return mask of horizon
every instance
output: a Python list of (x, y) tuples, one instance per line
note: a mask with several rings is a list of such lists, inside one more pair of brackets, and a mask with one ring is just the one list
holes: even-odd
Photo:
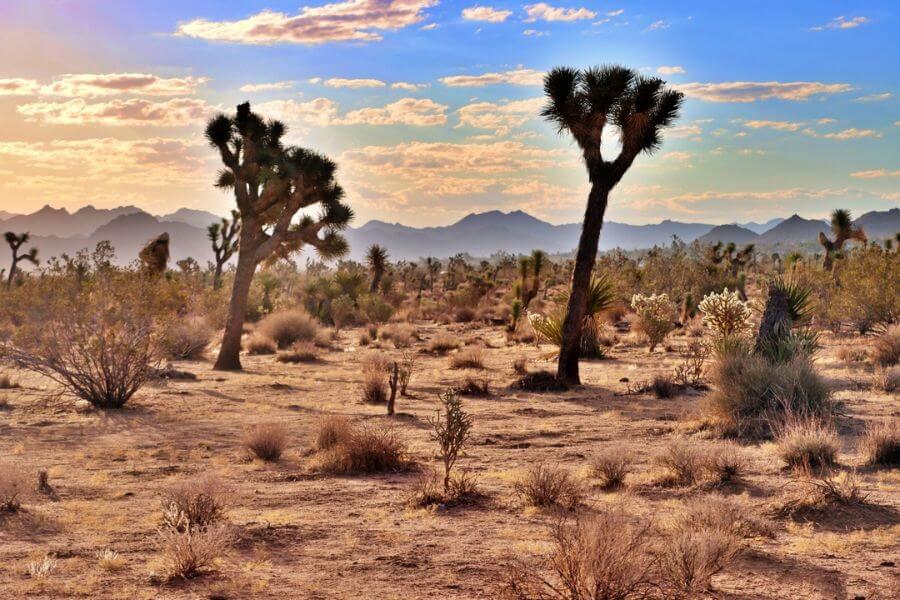
[[(131, 204), (152, 214), (168, 214), (182, 207), (227, 215), (235, 200), (212, 186), (220, 160), (202, 139), (203, 124), (213, 114), (247, 100), (264, 115), (285, 120), (290, 141), (324, 152), (339, 163), (338, 177), (361, 224), (373, 220), (419, 227), (448, 225), (471, 213), (520, 209), (555, 225), (581, 221), (588, 185), (574, 145), (540, 118), (542, 75), (552, 66), (620, 63), (665, 80), (688, 96), (683, 110), (657, 153), (641, 157), (612, 194), (607, 219), (635, 225), (672, 221), (719, 224), (763, 221), (792, 214), (818, 220), (838, 206), (859, 214), (900, 206), (900, 135), (896, 8), (884, 0), (855, 3), (852, 14), (839, 2), (757, 3), (725, 8), (705, 1), (688, 8), (654, 0), (642, 4), (560, 1), (545, 3), (403, 1), (316, 0), (305, 10), (292, 0), (258, 1), (248, 8), (205, 0), (188, 4), (166, 0), (151, 7), (86, 0), (40, 3), (12, 0), (0, 8), (0, 111), (7, 126), (0, 142), (0, 210), (26, 215), (49, 203), (72, 210), (89, 203), (101, 209)], [(335, 21), (319, 8), (326, 6), (352, 19)]]

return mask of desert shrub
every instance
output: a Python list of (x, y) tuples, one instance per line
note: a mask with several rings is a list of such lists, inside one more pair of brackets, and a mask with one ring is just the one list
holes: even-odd
[(443, 481), (443, 490), (446, 497), (450, 498), (451, 486), (451, 472), (457, 461), (459, 454), (469, 435), (472, 425), (473, 418), (462, 409), (462, 405), (459, 395), (452, 391), (438, 395), (442, 407), (436, 412), (435, 417), (429, 419), (429, 423), (432, 429), (432, 437), (437, 443), (444, 468)]
[(818, 477), (806, 477), (797, 482), (788, 492), (786, 496), (775, 511), (775, 515), (796, 518), (808, 518), (811, 514), (820, 513), (836, 506), (850, 506), (864, 504), (868, 501), (868, 496), (862, 489), (858, 475), (853, 471), (846, 471), (833, 476), (829, 471)]
[(245, 435), (242, 446), (252, 455), (264, 461), (271, 462), (277, 462), (286, 448), (288, 437), (288, 429), (280, 423), (263, 423), (253, 426)]
[(417, 338), (417, 331), (414, 325), (407, 323), (393, 323), (383, 327), (380, 334), (383, 339), (392, 341), (396, 348), (409, 348)]
[(704, 297), (698, 307), (703, 315), (703, 322), (711, 328), (717, 338), (741, 337), (747, 335), (751, 329), (750, 319), (751, 313), (748, 303), (742, 301), (740, 295), (737, 291), (729, 292), (727, 288), (720, 293), (711, 293)]
[(167, 326), (161, 336), (160, 345), (164, 355), (168, 358), (178, 360), (200, 360), (211, 340), (215, 330), (204, 317), (193, 315), (175, 321)]
[(161, 569), (164, 576), (169, 580), (180, 579), (190, 579), (213, 567), (216, 561), (225, 552), (232, 542), (231, 532), (226, 524), (219, 524), (201, 529), (188, 528), (181, 530), (167, 528), (159, 530), (159, 546), (162, 562)]
[(362, 393), (362, 402), (369, 404), (386, 404), (388, 400), (387, 381), (387, 372), (383, 370), (375, 368), (364, 368), (363, 374)]
[(125, 566), (125, 559), (118, 553), (108, 548), (97, 552), (97, 556), (98, 566), (103, 570), (109, 572), (121, 571)]
[(564, 391), (568, 389), (567, 385), (557, 378), (555, 374), (545, 370), (541, 370), (524, 374), (512, 384), (512, 388), (526, 391), (537, 392)]
[(315, 469), (321, 472), (336, 474), (370, 473), (399, 471), (408, 466), (406, 446), (394, 429), (361, 425), (353, 425), (348, 435), (330, 448), (318, 454)]
[(9, 463), (0, 463), (0, 512), (16, 512), (20, 508), (22, 499), (26, 496), (30, 488), (27, 476), (20, 466)]
[(317, 451), (322, 451), (330, 449), (346, 441), (353, 431), (353, 426), (351, 421), (343, 416), (333, 415), (324, 418), (320, 420), (317, 427), (316, 436), (315, 447)]
[(666, 446), (655, 458), (656, 464), (667, 470), (665, 483), (683, 486), (689, 486), (698, 482), (703, 471), (704, 459), (702, 449), (685, 441), (675, 441)]
[(880, 335), (876, 337), (873, 343), (871, 351), (871, 358), (873, 363), (878, 366), (885, 367), (889, 367), (900, 363), (900, 324), (896, 324), (889, 327)]
[(732, 533), (718, 529), (710, 528), (694, 529), (682, 526), (667, 539), (660, 554), (660, 564), (661, 578), (663, 585), (673, 597), (691, 597), (708, 589), (712, 576), (718, 573), (731, 563), (740, 548), (740, 539)]
[(46, 577), (55, 570), (58, 565), (58, 561), (48, 555), (47, 555), (38, 560), (30, 561), (27, 566), (28, 575), (33, 579), (41, 579)]
[(183, 480), (164, 492), (162, 501), (163, 523), (166, 527), (182, 531), (186, 529), (204, 529), (223, 520), (227, 509), (232, 502), (232, 490), (218, 477), (210, 475)]
[(527, 470), (522, 478), (517, 481), (514, 486), (515, 491), (526, 505), (544, 508), (555, 508), (574, 509), (582, 503), (584, 495), (582, 483), (566, 470), (559, 467), (547, 465), (540, 463)]
[(691, 341), (681, 355), (681, 363), (676, 366), (674, 373), (674, 379), (677, 384), (684, 387), (693, 387), (697, 388), (704, 385), (704, 381), (706, 362), (710, 354), (710, 350), (709, 346), (699, 341)]
[(776, 431), (776, 440), (779, 456), (789, 467), (805, 470), (833, 466), (839, 449), (839, 441), (833, 428), (817, 419), (812, 418), (792, 417), (784, 425), (780, 425)]
[(455, 387), (456, 392), (461, 396), (474, 397), (487, 397), (491, 396), (490, 383), (487, 378), (477, 378), (467, 374), (462, 384)]
[(654, 350), (657, 345), (664, 341), (667, 335), (674, 329), (676, 309), (675, 305), (669, 298), (667, 294), (654, 294), (647, 296), (640, 294), (632, 295), (631, 306), (637, 316), (636, 324), (638, 331), (647, 336), (650, 346), (650, 351)]
[(288, 363), (314, 362), (318, 360), (318, 356), (316, 352), (316, 345), (309, 342), (296, 342), (288, 350), (279, 354), (277, 358), (277, 362)]
[(249, 354), (254, 355), (268, 355), (275, 354), (278, 348), (276, 342), (271, 338), (254, 332), (249, 338), (246, 343), (246, 349)]
[(873, 389), (890, 393), (900, 389), (900, 366), (895, 366), (891, 367), (876, 367), (873, 373), (872, 385)]
[(515, 359), (513, 363), (513, 372), (517, 375), (521, 376), (528, 373), (528, 360), (527, 356), (520, 356)]
[(406, 395), (410, 381), (416, 365), (416, 356), (411, 352), (404, 352), (398, 365), (399, 388), (401, 395)]
[(895, 418), (888, 418), (877, 422), (868, 424), (859, 444), (859, 450), (868, 465), (895, 467), (900, 466), (900, 422)]
[(593, 456), (590, 462), (591, 469), (594, 476), (601, 478), (601, 484), (604, 489), (608, 490), (612, 490), (620, 488), (625, 484), (625, 480), (631, 469), (633, 458), (631, 453), (620, 447)]
[(299, 341), (311, 341), (315, 339), (318, 327), (314, 319), (305, 311), (301, 309), (288, 309), (270, 314), (263, 318), (257, 326), (256, 333), (269, 338), (275, 341), (279, 349), (284, 349)]
[(358, 339), (359, 346), (367, 346), (372, 343), (372, 339), (368, 332), (364, 330), (364, 331), (360, 332)]
[(459, 347), (460, 343), (459, 339), (455, 336), (447, 332), (439, 331), (429, 341), (427, 345), (427, 351), (439, 354), (444, 354)]
[(475, 310), (470, 307), (464, 306), (456, 309), (454, 315), (454, 320), (458, 323), (467, 323), (471, 322), (475, 320), (476, 314)]
[(0, 374), (0, 390), (4, 390), (17, 389), (20, 385), (15, 381), (7, 374)]
[(654, 394), (657, 398), (664, 399), (672, 398), (677, 394), (679, 390), (678, 386), (669, 375), (656, 374), (651, 383), (651, 388)]
[(325, 329), (320, 329), (317, 333), (312, 344), (315, 347), (327, 350), (331, 350), (335, 348), (335, 343), (339, 338), (338, 333), (336, 329), (327, 328)]
[(361, 311), (369, 322), (373, 324), (377, 324), (386, 323), (391, 317), (394, 312), (394, 308), (379, 296), (369, 294), (360, 299), (359, 304)]
[(454, 506), (480, 498), (482, 495), (479, 489), (475, 477), (465, 470), (451, 476), (446, 491), (440, 475), (434, 469), (428, 469), (418, 477), (417, 482), (407, 502), (411, 506), (420, 508), (438, 506)]
[(869, 356), (869, 352), (864, 348), (857, 346), (841, 346), (836, 353), (838, 359), (846, 363), (857, 363), (865, 361)]
[(484, 369), (484, 360), (483, 351), (477, 347), (471, 347), (460, 351), (452, 356), (450, 360), (450, 366), (454, 369)]
[(863, 334), (875, 326), (896, 323), (900, 317), (900, 294), (896, 293), (895, 287), (885, 283), (900, 280), (900, 253), (886, 251), (875, 244), (856, 249), (835, 265), (833, 281), (827, 286), (823, 286), (819, 293), (823, 295), (823, 304), (829, 303), (839, 319), (844, 322), (848, 321)]
[(746, 459), (739, 447), (730, 443), (719, 443), (707, 448), (703, 467), (710, 479), (717, 484), (729, 483), (739, 478), (746, 469)]
[(650, 523), (634, 523), (621, 511), (610, 511), (578, 519), (574, 524), (558, 523), (554, 528), (552, 552), (543, 564), (536, 568), (521, 562), (511, 565), (495, 596), (501, 600), (635, 600), (650, 598), (658, 590), (657, 573), (657, 560), (654, 554), (655, 533)]

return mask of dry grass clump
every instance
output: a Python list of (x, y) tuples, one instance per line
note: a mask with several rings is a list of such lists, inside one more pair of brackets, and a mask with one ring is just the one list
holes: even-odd
[(393, 323), (386, 326), (381, 330), (380, 335), (382, 339), (391, 341), (396, 348), (400, 349), (410, 347), (418, 338), (417, 328), (413, 324), (402, 322), (404, 323)]
[(280, 423), (258, 423), (246, 433), (243, 442), (243, 447), (252, 455), (264, 461), (271, 462), (278, 462), (287, 446), (288, 432), (286, 427)]
[(458, 323), (469, 323), (476, 319), (476, 312), (473, 308), (464, 306), (457, 308), (454, 314), (454, 321)]
[(317, 349), (315, 344), (308, 342), (297, 342), (291, 346), (289, 350), (279, 354), (277, 358), (277, 362), (288, 363), (314, 362), (318, 360)]
[(895, 366), (891, 367), (876, 367), (873, 376), (872, 384), (873, 389), (890, 393), (900, 389), (900, 366)]
[(455, 390), (460, 396), (475, 397), (487, 397), (491, 396), (490, 383), (487, 378), (478, 378), (467, 375), (463, 383), (455, 388)]
[(869, 353), (865, 348), (854, 345), (852, 346), (841, 346), (836, 353), (837, 358), (841, 361), (848, 364), (853, 364), (863, 362), (869, 358)]
[(718, 573), (731, 563), (741, 547), (740, 539), (733, 533), (716, 528), (706, 528), (696, 529), (681, 525), (666, 541), (659, 556), (660, 578), (669, 596), (679, 598), (694, 597), (710, 588), (712, 576)]
[(363, 371), (362, 396), (362, 402), (369, 404), (386, 404), (388, 400), (387, 381), (387, 371), (376, 365), (372, 364), (364, 364)]
[(233, 540), (229, 527), (223, 523), (200, 529), (187, 528), (181, 531), (168, 528), (159, 530), (159, 548), (162, 560), (161, 569), (164, 576), (169, 580), (180, 579), (190, 579), (214, 567), (217, 560), (231, 544)]
[(9, 375), (5, 374), (0, 374), (0, 390), (16, 389), (20, 387), (18, 383), (12, 379)]
[(895, 418), (887, 418), (878, 422), (868, 424), (859, 444), (859, 451), (864, 456), (867, 465), (894, 467), (900, 466), (900, 421)]
[(744, 454), (738, 446), (730, 443), (719, 443), (707, 448), (704, 459), (704, 469), (711, 480), (714, 484), (723, 484), (732, 482), (740, 478), (745, 473), (747, 462)]
[(10, 463), (0, 463), (0, 512), (17, 512), (21, 506), (21, 501), (27, 494), (30, 488), (26, 475), (21, 467)]
[(868, 500), (868, 495), (863, 491), (858, 475), (853, 471), (846, 471), (834, 476), (829, 474), (816, 478), (810, 476), (800, 480), (776, 509), (775, 514), (782, 517), (805, 518), (812, 514), (821, 513), (837, 506), (847, 507), (865, 504)]
[(871, 349), (871, 360), (876, 366), (889, 367), (900, 363), (900, 324), (896, 324), (889, 327), (880, 335), (875, 340)]
[(279, 349), (284, 349), (299, 341), (314, 341), (318, 330), (315, 320), (306, 311), (299, 309), (290, 309), (269, 314), (260, 321), (256, 328), (256, 332), (275, 341)]
[(515, 483), (514, 489), (526, 505), (543, 508), (561, 508), (570, 510), (576, 508), (582, 503), (584, 496), (583, 484), (566, 470), (559, 467), (547, 465), (542, 463), (534, 466), (528, 470), (522, 478)]
[(693, 485), (699, 481), (704, 469), (704, 456), (701, 448), (686, 441), (676, 441), (671, 443), (655, 457), (655, 463), (668, 471), (662, 483), (666, 485), (689, 486)]
[(484, 369), (484, 357), (482, 349), (478, 347), (471, 347), (460, 351), (451, 357), (450, 362), (451, 369)]
[(427, 350), (430, 352), (440, 354), (444, 354), (459, 347), (460, 345), (460, 340), (455, 336), (447, 332), (439, 331), (429, 341), (427, 345)]
[(528, 373), (528, 356), (520, 356), (515, 359), (513, 363), (513, 371), (516, 375), (523, 376)]
[(271, 338), (256, 332), (247, 339), (245, 347), (249, 355), (268, 355), (275, 354), (278, 347), (275, 341)]
[(618, 489), (624, 486), (626, 478), (631, 469), (633, 458), (632, 453), (622, 447), (618, 447), (596, 455), (591, 459), (590, 464), (593, 475), (600, 478), (603, 489), (608, 490), (613, 490)]
[(103, 570), (109, 572), (114, 572), (122, 570), (125, 565), (125, 559), (118, 553), (111, 549), (108, 548), (97, 552), (97, 556), (98, 566)]
[(367, 331), (364, 330), (360, 332), (358, 339), (358, 344), (361, 346), (368, 346), (373, 342), (372, 338)]
[(676, 396), (680, 388), (673, 380), (670, 376), (657, 374), (653, 379), (650, 386), (655, 396), (661, 399), (668, 399)]
[(839, 440), (833, 428), (817, 419), (809, 418), (792, 418), (777, 429), (776, 440), (779, 456), (790, 468), (803, 470), (816, 469), (833, 466), (836, 462), (836, 458), (839, 450)]
[(192, 315), (169, 324), (161, 336), (160, 343), (161, 349), (166, 358), (177, 360), (200, 360), (204, 357), (204, 353), (213, 336), (215, 331), (206, 318), (196, 315)]
[(223, 520), (227, 509), (232, 501), (232, 490), (218, 476), (206, 475), (181, 481), (164, 492), (162, 503), (163, 517), (163, 525), (171, 529), (182, 531), (186, 529), (204, 529)]
[(519, 389), (524, 391), (537, 392), (565, 391), (569, 389), (565, 383), (557, 378), (555, 374), (545, 370), (530, 372), (522, 376), (513, 383), (511, 387), (515, 389)]
[[(345, 428), (333, 429), (336, 434), (330, 446), (320, 452), (316, 459), (314, 470), (325, 473), (338, 474), (393, 472), (402, 470), (408, 466), (406, 446), (395, 430), (389, 427), (377, 427), (353, 424)], [(320, 425), (320, 433), (325, 425)]]
[(39, 560), (29, 561), (27, 568), (29, 576), (33, 579), (42, 579), (46, 577), (55, 570), (58, 564), (57, 560), (48, 555)]
[(321, 452), (332, 448), (348, 439), (353, 430), (352, 422), (346, 417), (338, 415), (330, 415), (320, 420), (317, 428), (315, 442), (315, 449)]

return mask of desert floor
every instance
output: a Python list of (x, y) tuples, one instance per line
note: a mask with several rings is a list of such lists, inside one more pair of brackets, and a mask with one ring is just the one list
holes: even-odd
[[(659, 471), (652, 458), (674, 439), (685, 437), (707, 444), (693, 426), (704, 393), (691, 391), (671, 399), (658, 399), (651, 393), (628, 393), (630, 385), (673, 370), (688, 339), (674, 335), (670, 352), (623, 344), (612, 349), (610, 360), (582, 362), (584, 386), (562, 393), (528, 393), (511, 389), (514, 359), (527, 355), (530, 369), (553, 368), (549, 347), (508, 343), (501, 328), (420, 323), (417, 351), (439, 330), (449, 328), (469, 344), (484, 346), (486, 369), (474, 374), (490, 379), (493, 397), (464, 399), (464, 408), (475, 416), (472, 438), (458, 466), (474, 473), (487, 497), (477, 504), (440, 510), (410, 509), (405, 501), (417, 483), (417, 472), (337, 477), (310, 474), (311, 446), (317, 422), (323, 415), (340, 414), (368, 422), (392, 423), (407, 442), (412, 458), (423, 467), (438, 465), (427, 419), (435, 413), (438, 392), (461, 382), (469, 372), (449, 368), (450, 357), (420, 354), (408, 397), (398, 398), (398, 415), (388, 418), (383, 407), (360, 403), (361, 363), (366, 355), (397, 350), (356, 347), (359, 330), (344, 330), (334, 350), (321, 351), (318, 363), (281, 364), (271, 356), (244, 357), (244, 373), (213, 372), (210, 362), (179, 362), (176, 367), (195, 373), (199, 379), (143, 388), (121, 411), (78, 413), (70, 400), (39, 395), (49, 384), (25, 373), (10, 372), (23, 388), (0, 392), (10, 403), (0, 414), (0, 457), (34, 473), (45, 468), (58, 498), (36, 494), (26, 500), (22, 512), (0, 519), (0, 598), (304, 598), (453, 599), (490, 598), (504, 564), (546, 552), (555, 513), (524, 507), (513, 486), (524, 469), (541, 462), (562, 466), (584, 477), (588, 490), (585, 512), (621, 503), (633, 514), (665, 519), (711, 493), (706, 487), (667, 488), (652, 484)], [(808, 521), (772, 517), (773, 509), (797, 479), (782, 467), (771, 443), (743, 445), (750, 464), (747, 476), (714, 492), (738, 497), (749, 513), (772, 520), (774, 536), (749, 538), (737, 561), (713, 578), (714, 598), (896, 598), (900, 546), (900, 470), (859, 468), (868, 505), (837, 508)], [(161, 584), (153, 578), (161, 491), (181, 479), (216, 472), (235, 490), (229, 517), (238, 539), (214, 572), (186, 582)], [(845, 469), (862, 464), (855, 445), (866, 421), (900, 413), (897, 394), (871, 391), (871, 371), (861, 364), (849, 366), (835, 357), (840, 346), (865, 344), (863, 337), (829, 337), (816, 362), (845, 406), (839, 424), (843, 448), (839, 460)], [(241, 447), (242, 435), (252, 423), (281, 421), (291, 430), (291, 445), (280, 463), (270, 464), (248, 459)], [(633, 449), (637, 461), (625, 491), (605, 493), (588, 470), (590, 456), (623, 445)], [(103, 571), (96, 554), (109, 547), (126, 560), (123, 569)], [(30, 577), (28, 565), (49, 555), (57, 565), (45, 578)]]

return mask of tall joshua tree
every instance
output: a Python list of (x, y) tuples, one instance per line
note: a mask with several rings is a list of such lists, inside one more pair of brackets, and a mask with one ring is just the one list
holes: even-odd
[(6, 284), (8, 289), (12, 286), (18, 271), (18, 264), (23, 260), (28, 261), (35, 265), (38, 263), (38, 249), (35, 247), (30, 248), (27, 252), (19, 254), (21, 247), (29, 241), (30, 235), (26, 232), (18, 235), (11, 231), (9, 231), (4, 234), (5, 239), (11, 250), (12, 255), (12, 259)]
[(220, 223), (212, 223), (207, 230), (207, 236), (211, 243), (214, 254), (215, 266), (213, 281), (213, 288), (220, 289), (222, 282), (222, 274), (224, 266), (237, 251), (239, 244), (238, 235), (240, 231), (240, 213), (236, 210), (231, 210), (231, 221), (226, 218), (222, 218)]
[[(308, 149), (283, 145), (282, 140), (287, 128), (279, 121), (267, 121), (252, 111), (248, 102), (238, 106), (234, 116), (218, 115), (208, 122), (205, 134), (211, 146), (217, 149), (225, 167), (219, 174), (217, 187), (233, 190), (241, 221), (238, 257), (224, 337), (215, 366), (217, 370), (239, 370), (242, 328), (251, 284), (257, 266), (273, 254), (299, 250), (305, 245), (311, 245), (324, 259), (346, 254), (347, 244), (340, 232), (352, 218), (352, 210), (342, 203), (344, 192), (335, 179), (337, 164), (325, 157)], [(295, 221), (298, 212), (318, 206), (321, 210), (316, 218), (306, 215)]]
[(824, 255), (823, 268), (830, 271), (833, 266), (833, 261), (836, 254), (842, 252), (843, 246), (847, 241), (852, 239), (863, 243), (867, 242), (867, 237), (862, 228), (853, 225), (851, 215), (849, 211), (844, 209), (837, 209), (833, 211), (831, 218), (831, 228), (835, 237), (833, 242), (822, 232), (819, 233), (819, 241), (824, 249)]
[(372, 273), (372, 279), (370, 289), (370, 293), (375, 293), (378, 289), (383, 276), (387, 268), (388, 254), (386, 249), (374, 243), (367, 251), (366, 261)]
[[(587, 294), (610, 192), (617, 185), (639, 154), (656, 150), (661, 144), (661, 131), (677, 118), (683, 99), (682, 93), (667, 88), (662, 80), (640, 76), (630, 69), (619, 66), (604, 66), (584, 70), (562, 67), (554, 68), (544, 79), (544, 92), (548, 100), (541, 115), (556, 125), (559, 131), (571, 134), (581, 151), (591, 186), (577, 252), (559, 356), (557, 376), (561, 381), (572, 384), (580, 383), (578, 362), (581, 332), (586, 315)], [(613, 160), (605, 160), (601, 148), (604, 129), (609, 123), (618, 129), (622, 148)]]

